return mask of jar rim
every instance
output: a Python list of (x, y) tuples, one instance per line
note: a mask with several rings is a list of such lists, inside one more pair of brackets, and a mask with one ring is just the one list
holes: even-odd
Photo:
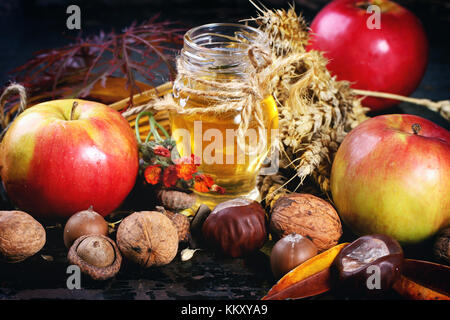
[[(255, 39), (259, 37), (264, 38), (265, 36), (264, 32), (258, 29), (244, 24), (234, 23), (209, 23), (192, 28), (187, 31), (184, 36), (184, 44), (190, 48), (188, 49), (198, 50), (206, 53), (209, 55), (220, 55), (227, 51), (226, 49), (214, 48), (209, 48), (205, 46), (197, 44), (195, 41), (198, 37), (193, 37), (193, 34), (203, 29), (207, 30), (220, 27), (228, 27), (250, 31), (256, 35)], [(238, 50), (233, 52), (233, 54), (248, 54), (245, 50)], [(224, 37), (224, 35), (220, 35)]]

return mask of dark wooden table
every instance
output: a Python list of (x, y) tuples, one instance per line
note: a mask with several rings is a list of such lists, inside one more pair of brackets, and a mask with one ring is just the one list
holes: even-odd
[[(268, 256), (260, 251), (244, 259), (228, 258), (210, 250), (197, 251), (191, 260), (182, 263), (178, 255), (172, 263), (164, 267), (143, 269), (126, 261), (116, 278), (105, 281), (94, 281), (83, 275), (80, 289), (68, 289), (66, 283), (68, 278), (66, 252), (62, 239), (62, 229), (53, 222), (47, 224), (47, 244), (40, 253), (19, 264), (0, 264), (0, 299), (86, 299), (91, 300), (106, 299), (110, 300), (147, 299), (232, 299), (259, 300), (275, 282), (271, 274)], [(0, 44), (0, 79), (4, 84), (9, 78), (8, 71), (24, 63), (36, 50), (63, 45), (68, 42), (67, 36), (74, 36), (65, 27), (67, 1), (61, 1), (62, 5), (47, 7), (40, 5), (43, 1), (35, 1), (33, 6), (28, 6), (26, 1), (0, 8), (0, 29), (2, 33)], [(139, 21), (161, 11), (161, 18), (174, 19), (180, 21), (188, 27), (209, 22), (234, 21), (256, 14), (250, 4), (237, 1), (219, 1), (213, 6), (206, 2), (176, 0), (172, 6), (169, 1), (154, 1), (143, 6), (140, 1), (131, 1), (128, 6), (120, 5), (119, 1), (112, 1), (113, 5), (96, 5), (96, 1), (82, 2), (83, 34), (96, 33), (99, 29), (121, 28), (128, 25), (134, 20)], [(429, 66), (421, 85), (412, 96), (440, 100), (448, 99), (450, 90), (450, 50), (447, 39), (449, 32), (449, 11), (436, 10), (431, 4), (420, 2), (412, 4), (426, 26), (431, 45)], [(450, 130), (449, 123), (435, 113), (418, 106), (403, 103), (383, 113), (411, 113), (427, 118)], [(423, 244), (421, 248), (406, 249), (407, 257), (416, 258), (428, 258), (429, 244)], [(315, 13), (314, 8), (304, 7), (306, 17), (310, 22)], [(11, 209), (11, 205), (4, 197), (0, 202), (0, 209)], [(334, 297), (326, 294), (314, 299), (329, 299)], [(131, 198), (140, 196), (145, 202), (145, 194), (133, 194)], [(162, 77), (160, 83), (167, 80)], [(393, 299), (399, 298), (392, 294)]]

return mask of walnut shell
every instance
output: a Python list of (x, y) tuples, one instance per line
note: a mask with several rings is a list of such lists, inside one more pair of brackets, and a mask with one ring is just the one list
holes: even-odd
[(113, 240), (103, 235), (84, 235), (75, 240), (68, 253), (68, 260), (73, 264), (79, 266), (81, 271), (95, 280), (105, 280), (113, 277), (117, 274), (121, 267), (122, 257), (117, 246)]
[(46, 233), (44, 227), (30, 215), (22, 211), (0, 211), (0, 258), (5, 261), (11, 263), (20, 262), (33, 255), (42, 249), (46, 241)]
[(314, 243), (320, 252), (329, 249), (337, 244), (342, 234), (342, 225), (339, 217), (336, 211), (331, 204), (322, 199), (310, 194), (292, 193), (281, 197), (275, 202), (270, 221), (270, 230), (280, 238), (292, 233), (296, 233), (308, 238)]
[(171, 220), (162, 213), (155, 211), (141, 211), (132, 214), (125, 218), (120, 224), (117, 231), (117, 243), (123, 255), (132, 261), (144, 267), (159, 266), (165, 265), (171, 262), (177, 254), (178, 246), (178, 232)]

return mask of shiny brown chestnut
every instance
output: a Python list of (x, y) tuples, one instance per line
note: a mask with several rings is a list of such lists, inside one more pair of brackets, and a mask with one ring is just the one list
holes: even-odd
[(63, 237), (64, 243), (67, 248), (70, 248), (76, 239), (84, 235), (88, 235), (92, 234), (101, 235), (107, 236), (109, 231), (108, 224), (104, 218), (98, 213), (94, 211), (92, 206), (85, 210), (76, 213), (69, 218), (66, 223), (64, 229)]
[(302, 263), (318, 254), (318, 250), (314, 243), (309, 239), (300, 235), (292, 232), (291, 234), (287, 235), (276, 242), (271, 252), (270, 258), (272, 273), (277, 280)]
[(218, 247), (226, 254), (232, 257), (242, 257), (262, 247), (267, 237), (267, 227), (266, 214), (263, 208), (258, 202), (246, 199), (239, 198), (224, 202), (216, 206), (204, 222), (202, 228), (203, 235), (207, 243), (210, 243)]
[(386, 235), (377, 234), (360, 237), (342, 249), (333, 262), (332, 271), (335, 288), (342, 293), (353, 294), (376, 295), (385, 292), (390, 289), (394, 282), (400, 278), (402, 271), (404, 258), (403, 251), (399, 243), (393, 238)]

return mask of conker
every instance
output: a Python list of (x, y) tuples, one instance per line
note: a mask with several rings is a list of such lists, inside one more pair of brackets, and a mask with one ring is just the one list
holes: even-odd
[(400, 277), (402, 272), (404, 258), (403, 251), (399, 243), (393, 238), (386, 235), (378, 234), (361, 237), (343, 248), (334, 261), (332, 268), (334, 280), (334, 284), (338, 286), (338, 291), (351, 294), (358, 293), (374, 295), (387, 291)]
[(75, 240), (80, 237), (84, 235), (95, 234), (108, 236), (108, 224), (102, 216), (96, 212), (95, 212), (91, 206), (89, 209), (78, 212), (71, 216), (66, 223), (64, 230), (64, 243), (67, 248), (70, 248)]
[(270, 257), (271, 267), (274, 277), (278, 279), (302, 263), (318, 254), (318, 249), (311, 240), (298, 234), (292, 233), (277, 241), (272, 249)]
[(224, 202), (216, 206), (204, 222), (202, 228), (202, 232), (206, 241), (220, 248), (226, 254), (232, 257), (241, 257), (254, 251), (262, 247), (267, 237), (266, 214), (263, 208), (258, 202), (246, 199), (239, 198)]

